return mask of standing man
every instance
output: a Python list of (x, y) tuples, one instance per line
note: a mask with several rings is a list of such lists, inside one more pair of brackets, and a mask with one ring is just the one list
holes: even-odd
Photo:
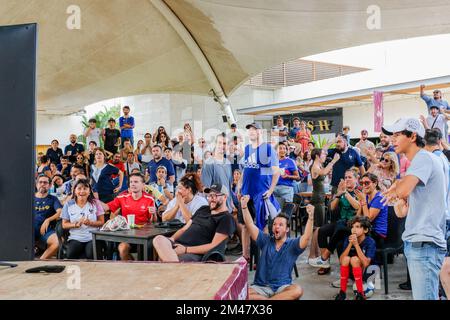
[(273, 135), (278, 136), (278, 138), (276, 142), (279, 143), (286, 142), (288, 137), (288, 128), (284, 125), (284, 121), (282, 117), (280, 115), (277, 119), (277, 125), (272, 128), (272, 131)]
[(430, 112), (431, 107), (434, 106), (438, 106), (440, 112), (446, 112), (447, 114), (447, 110), (450, 110), (450, 107), (447, 101), (442, 99), (442, 92), (439, 90), (434, 90), (433, 93), (433, 98), (432, 98), (424, 93), (425, 87), (425, 85), (421, 85), (420, 88), (420, 97), (424, 100), (427, 105), (428, 111)]
[[(267, 216), (266, 218), (265, 201), (268, 200), (278, 212), (280, 210), (279, 205), (273, 195), (276, 186), (280, 175), (278, 158), (275, 150), (271, 145), (263, 141), (262, 130), (261, 126), (255, 122), (246, 126), (250, 142), (245, 148), (243, 160), (243, 173), (241, 179), (241, 190), (237, 193), (243, 195), (247, 195), (251, 198), (248, 203), (249, 210), (253, 219), (256, 219), (256, 225), (261, 229), (265, 228)], [(249, 234), (244, 226), (242, 232), (243, 257), (249, 258), (249, 247), (250, 241)], [(238, 221), (241, 225), (246, 226), (240, 209), (238, 215)]]
[(297, 133), (300, 129), (300, 119), (298, 117), (294, 117), (293, 122), (293, 126), (289, 133), (289, 138), (295, 140)]
[(123, 109), (123, 116), (119, 118), (119, 123), (121, 131), (122, 145), (123, 148), (123, 142), (125, 138), (129, 138), (132, 147), (134, 147), (134, 143), (133, 130), (135, 128), (135, 124), (134, 117), (133, 117), (129, 115), (130, 111), (130, 107), (128, 106), (124, 106)]
[(63, 155), (62, 149), (59, 148), (59, 144), (58, 140), (53, 140), (51, 143), (51, 148), (48, 149), (46, 153), (46, 156), (50, 159), (50, 163), (55, 163), (56, 165), (60, 164), (60, 159)]
[(402, 118), (392, 125), (383, 127), (383, 132), (389, 135), (393, 135), (393, 143), (397, 154), (405, 153), (406, 157), (412, 162), (403, 179), (397, 181), (383, 194), (385, 203), (395, 202), (395, 210), (398, 217), (406, 217), (405, 230), (402, 236), (404, 243), (404, 253), (406, 257), (411, 279), (413, 298), (417, 300), (437, 300), (439, 288), (439, 273), (445, 256), (447, 243), (445, 238), (446, 228), (446, 193), (448, 189), (441, 159), (427, 151), (423, 150), (425, 131), (419, 120), (411, 118)]
[(84, 133), (84, 137), (86, 137), (86, 141), (88, 144), (92, 141), (94, 141), (99, 148), (100, 146), (100, 136), (102, 135), (102, 131), (101, 129), (96, 127), (98, 122), (94, 118), (89, 120), (88, 125)]
[(33, 210), (34, 220), (33, 218), (35, 240), (40, 241), (46, 245), (47, 249), (42, 255), (40, 259), (44, 260), (53, 257), (57, 252), (59, 245), (58, 239), (54, 230), (50, 227), (50, 223), (59, 219), (63, 207), (57, 197), (49, 194), (51, 179), (44, 175), (39, 175), (36, 180), (36, 191), (34, 199), (34, 212)]
[(283, 208), (286, 202), (293, 202), (294, 192), (294, 181), (299, 181), (300, 178), (297, 166), (294, 160), (288, 157), (287, 151), (287, 144), (281, 143), (277, 147), (280, 171), (281, 176), (280, 177), (274, 192), (274, 195), (279, 203), (281, 208)]
[(83, 153), (85, 149), (83, 145), (78, 143), (77, 142), (77, 137), (75, 134), (71, 134), (69, 140), (70, 140), (70, 144), (66, 146), (64, 150), (64, 155), (69, 156), (69, 160), (72, 164), (76, 162), (76, 155), (79, 153)]
[(368, 156), (368, 150), (375, 150), (375, 146), (374, 143), (369, 140), (368, 139), (368, 131), (365, 129), (364, 128), (361, 132), (361, 137), (360, 141), (354, 146), (357, 147), (360, 151), (362, 156), (367, 158)]
[(118, 148), (121, 144), (121, 135), (120, 131), (116, 128), (116, 123), (115, 119), (111, 118), (108, 121), (108, 128), (105, 128), (103, 131), (104, 149), (109, 152), (113, 154), (115, 154), (118, 152)]
[[(225, 133), (217, 135), (213, 156), (205, 160), (202, 170), (201, 181), (204, 187), (204, 188), (208, 188), (215, 184), (220, 184), (226, 187), (228, 191), (232, 190), (232, 174), (231, 163), (225, 156), (227, 148), (227, 139)], [(227, 207), (231, 213), (233, 208), (234, 208), (233, 201), (231, 194), (227, 194)]]
[(172, 162), (163, 157), (163, 152), (161, 146), (157, 144), (152, 147), (153, 160), (150, 161), (147, 169), (149, 173), (150, 179), (149, 183), (156, 183), (158, 180), (157, 175), (157, 171), (158, 167), (163, 166), (167, 169), (167, 173), (168, 181), (173, 185), (175, 181), (175, 174), (174, 167)]
[(365, 174), (365, 169), (358, 153), (355, 149), (349, 147), (346, 138), (343, 134), (339, 134), (336, 139), (336, 149), (328, 149), (328, 157), (333, 158), (336, 153), (340, 154), (340, 158), (334, 165), (332, 171), (332, 179), (330, 184), (332, 187), (332, 193), (333, 195), (337, 193), (338, 186), (341, 180), (344, 179), (345, 173), (349, 168), (355, 167), (359, 168), (361, 176)]

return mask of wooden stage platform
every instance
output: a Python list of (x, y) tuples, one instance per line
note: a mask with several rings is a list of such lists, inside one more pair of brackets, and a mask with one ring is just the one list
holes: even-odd
[[(18, 267), (12, 268), (0, 267), (0, 300), (10, 299), (31, 300), (113, 300), (121, 299), (128, 300), (234, 300), (247, 298), (248, 274), (248, 268), (242, 259), (236, 262), (222, 264), (188, 263), (161, 263), (155, 262), (147, 263), (95, 262), (61, 261), (48, 261), (18, 262)], [(44, 265), (63, 265), (67, 268), (61, 273), (36, 274), (25, 273), (26, 269)]]

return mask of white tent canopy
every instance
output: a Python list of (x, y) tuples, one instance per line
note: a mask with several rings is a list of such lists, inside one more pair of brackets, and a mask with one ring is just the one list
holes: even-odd
[(367, 20), (373, 18), (373, 11), (366, 13), (374, 1), (354, 0), (129, 0), (75, 0), (81, 11), (81, 30), (69, 30), (66, 26), (67, 19), (71, 16), (66, 10), (75, 2), (71, 0), (0, 0), (0, 25), (39, 23), (38, 70), (38, 110), (54, 114), (67, 114), (75, 112), (89, 104), (109, 98), (142, 94), (167, 92), (206, 95), (213, 89), (220, 97), (229, 95), (250, 77), (274, 65), (293, 59), (332, 50), (375, 42), (450, 32), (448, 21), (449, 1), (400, 0), (396, 1), (380, 0), (375, 3), (380, 7), (381, 29), (370, 30), (367, 26)]

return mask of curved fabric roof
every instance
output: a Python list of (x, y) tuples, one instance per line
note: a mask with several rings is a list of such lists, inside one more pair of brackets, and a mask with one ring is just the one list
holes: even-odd
[[(213, 85), (182, 38), (154, 4), (155, 0), (0, 0), (0, 25), (20, 24), (37, 22), (39, 26), (38, 81), (38, 109), (50, 113), (72, 113), (91, 103), (114, 97), (163, 92), (186, 93), (207, 95)], [(369, 15), (366, 10), (374, 1), (348, 0), (158, 0), (168, 6), (188, 30), (208, 61), (225, 94), (229, 95), (247, 79), (269, 67), (285, 61), (326, 51), (374, 42), (450, 32), (448, 17), (450, 2), (445, 0), (438, 1), (410, 0), (379, 0), (375, 2), (381, 9), (381, 30), (370, 30), (365, 26)], [(66, 28), (67, 8), (75, 3), (81, 7), (81, 30), (70, 30)]]

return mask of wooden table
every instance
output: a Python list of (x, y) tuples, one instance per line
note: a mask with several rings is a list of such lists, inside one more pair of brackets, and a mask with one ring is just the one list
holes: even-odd
[(159, 235), (170, 236), (174, 234), (179, 228), (157, 228), (152, 224), (148, 224), (144, 226), (145, 227), (121, 231), (92, 231), (93, 245), (93, 256), (94, 260), (98, 260), (98, 252), (101, 251), (99, 240), (114, 242), (119, 243), (123, 242), (131, 244), (135, 244), (139, 245), (143, 247), (143, 258), (140, 260), (148, 261), (149, 259), (148, 252), (151, 245), (153, 238)]
[[(100, 262), (61, 261), (51, 260), (47, 261), (17, 262), (17, 268), (0, 267), (0, 300), (18, 299), (23, 300), (146, 300), (196, 300), (219, 299), (234, 299), (247, 298), (248, 272), (246, 262), (221, 264), (191, 263), (130, 262), (114, 262), (108, 261)], [(51, 273), (27, 274), (24, 270), (44, 265), (63, 265), (67, 268), (62, 273)], [(234, 293), (239, 292), (239, 297)]]

